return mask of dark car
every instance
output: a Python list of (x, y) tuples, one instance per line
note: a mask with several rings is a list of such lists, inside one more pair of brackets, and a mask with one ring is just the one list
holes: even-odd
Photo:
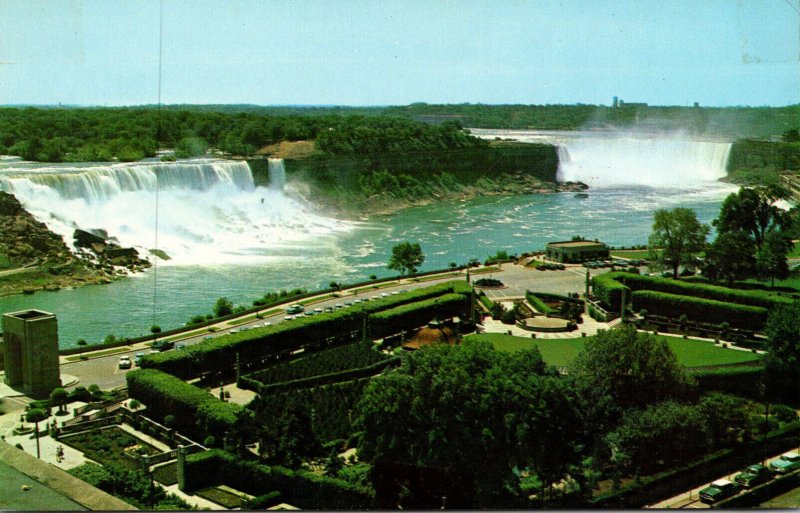
[(709, 486), (699, 492), (700, 501), (706, 503), (716, 503), (734, 495), (740, 491), (739, 485), (726, 479), (721, 479), (711, 483)]
[(165, 351), (170, 349), (174, 347), (175, 343), (171, 341), (165, 340), (158, 340), (152, 344), (152, 348), (159, 351)]
[(734, 479), (736, 483), (745, 488), (750, 488), (759, 484), (769, 481), (772, 477), (771, 473), (767, 467), (759, 464), (755, 464), (748, 467), (740, 473), (736, 475)]

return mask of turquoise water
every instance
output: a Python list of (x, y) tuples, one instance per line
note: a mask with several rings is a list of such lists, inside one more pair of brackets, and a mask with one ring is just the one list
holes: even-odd
[(0, 298), (0, 311), (36, 308), (56, 313), (59, 321), (60, 346), (72, 348), (81, 337), (95, 343), (110, 333), (120, 336), (145, 335), (153, 323), (167, 329), (182, 325), (193, 315), (210, 312), (217, 297), (226, 296), (236, 304), (248, 306), (265, 292), (298, 287), (311, 289), (325, 287), (330, 281), (351, 282), (367, 279), (370, 275), (387, 276), (394, 273), (385, 268), (392, 245), (404, 240), (419, 241), (427, 258), (420, 271), (444, 268), (451, 262), (463, 263), (472, 258), (483, 259), (501, 249), (516, 253), (543, 249), (547, 241), (567, 239), (575, 235), (599, 239), (612, 245), (646, 244), (652, 223), (652, 213), (659, 208), (688, 207), (694, 209), (702, 222), (709, 222), (717, 216), (722, 199), (735, 188), (720, 184), (708, 184), (692, 190), (628, 186), (591, 190), (588, 198), (581, 199), (570, 193), (481, 198), (463, 202), (451, 202), (407, 209), (390, 216), (376, 217), (327, 234), (311, 234), (311, 243), (282, 246), (260, 261), (222, 264), (160, 266), (143, 274), (106, 285)]

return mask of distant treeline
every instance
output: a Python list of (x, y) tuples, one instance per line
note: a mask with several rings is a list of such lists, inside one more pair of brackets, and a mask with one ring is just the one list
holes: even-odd
[(485, 142), (464, 133), (458, 123), (447, 123), (435, 126), (400, 118), (328, 115), (320, 116), (275, 116), (260, 112), (218, 112), (202, 109), (180, 110), (169, 108), (144, 108), (0, 108), (0, 154), (17, 155), (27, 160), (54, 162), (108, 161), (116, 158), (122, 161), (132, 161), (155, 156), (158, 148), (174, 148), (178, 157), (202, 155), (209, 146), (236, 155), (251, 155), (264, 146), (282, 141), (316, 140), (319, 150), (332, 155), (359, 155), (408, 151), (462, 149), (483, 146)]

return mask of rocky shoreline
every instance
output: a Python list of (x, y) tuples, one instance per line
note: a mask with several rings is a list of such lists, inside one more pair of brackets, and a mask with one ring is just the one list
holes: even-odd
[(31, 294), (39, 290), (53, 290), (84, 285), (109, 283), (132, 273), (141, 271), (151, 265), (147, 260), (141, 258), (134, 248), (122, 248), (112, 240), (81, 230), (76, 230), (76, 252), (72, 251), (61, 237), (49, 230), (45, 224), (35, 219), (13, 195), (0, 191), (0, 296), (19, 294)]

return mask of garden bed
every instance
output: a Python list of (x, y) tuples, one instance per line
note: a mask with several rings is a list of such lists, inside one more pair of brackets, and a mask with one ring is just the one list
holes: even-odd
[(82, 452), (87, 457), (102, 464), (117, 464), (132, 469), (140, 469), (138, 460), (124, 454), (133, 452), (150, 455), (159, 454), (160, 450), (115, 426), (110, 428), (97, 430), (64, 437), (58, 440), (63, 444), (68, 445)]
[(228, 509), (238, 508), (242, 506), (244, 500), (242, 495), (238, 495), (227, 490), (217, 487), (211, 487), (195, 492), (195, 495), (220, 505)]

